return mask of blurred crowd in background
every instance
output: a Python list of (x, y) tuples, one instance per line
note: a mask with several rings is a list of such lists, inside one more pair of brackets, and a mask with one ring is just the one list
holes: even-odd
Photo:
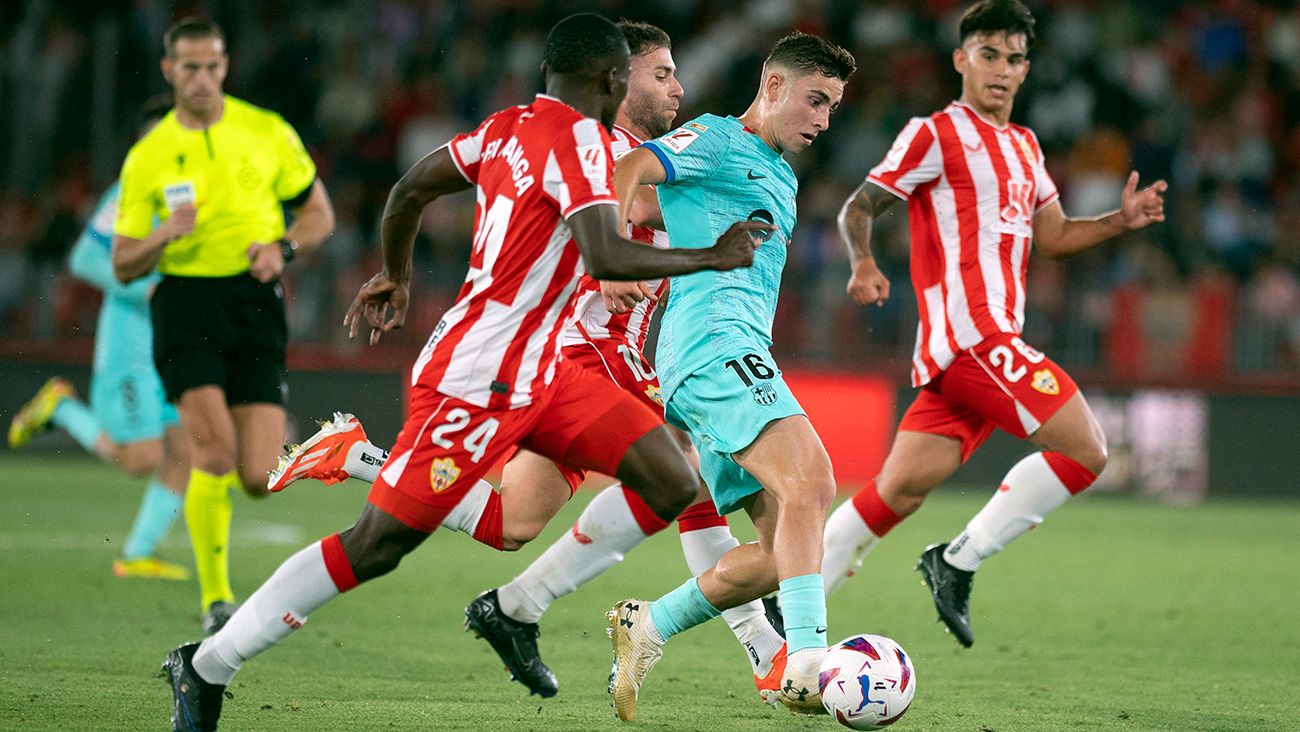
[[(66, 274), (65, 258), (102, 190), (115, 178), (141, 101), (167, 88), (158, 70), (163, 30), (179, 16), (205, 14), (225, 27), (232, 60), (226, 92), (278, 111), (297, 127), (335, 202), (339, 228), (318, 255), (291, 264), (291, 339), (360, 363), (371, 357), (359, 344), (348, 344), (338, 323), (359, 284), (379, 269), (378, 221), (390, 187), (411, 163), (504, 105), (527, 102), (541, 87), (539, 67), (546, 32), (554, 21), (579, 8), (655, 23), (670, 33), (685, 94), (679, 124), (702, 112), (740, 114), (752, 100), (762, 59), (775, 40), (794, 28), (828, 37), (853, 51), (860, 64), (828, 132), (792, 163), (801, 180), (799, 223), (790, 252), (773, 350), (782, 361), (905, 373), (918, 317), (907, 274), (906, 207), (897, 205), (878, 224), (877, 255), (894, 288), (885, 308), (859, 309), (844, 294), (849, 267), (834, 224), (839, 206), (888, 148), (908, 118), (937, 111), (960, 93), (951, 58), (962, 3), (951, 0), (661, 0), (633, 2), (373, 0), (154, 2), (29, 0), (0, 7), (0, 346), (85, 340), (93, 332), (95, 293)], [(1256, 0), (1030, 1), (1040, 33), (1012, 120), (1036, 129), (1068, 215), (1085, 216), (1115, 208), (1128, 170), (1139, 169), (1143, 182), (1168, 179), (1167, 221), (1062, 263), (1035, 256), (1029, 269), (1026, 340), (1087, 379), (1247, 383), (1256, 378), (1300, 378), (1300, 3)], [(428, 207), (416, 256), (415, 311), (392, 347), (411, 355), (452, 300), (466, 270), (474, 199), (464, 194)]]

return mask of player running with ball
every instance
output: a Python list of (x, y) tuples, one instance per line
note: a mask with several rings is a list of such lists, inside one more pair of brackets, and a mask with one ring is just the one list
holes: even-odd
[(927, 548), (918, 562), (941, 619), (964, 647), (973, 643), (968, 604), (975, 569), (1092, 482), (1107, 462), (1105, 435), (1074, 382), (1062, 368), (1021, 339), (1030, 246), (1055, 259), (1084, 252), (1118, 235), (1164, 220), (1162, 180), (1137, 191), (1138, 172), (1131, 172), (1118, 210), (1089, 220), (1065, 217), (1034, 132), (1009, 122), (1014, 99), (1029, 70), (1034, 18), (1018, 0), (983, 0), (963, 14), (952, 62), (962, 78), (962, 98), (927, 118), (912, 118), (884, 159), (843, 206), (838, 223), (853, 265), (847, 292), (861, 305), (884, 302), (890, 285), (876, 266), (869, 248), (872, 220), (901, 198), (908, 203), (911, 244), (911, 272), (920, 318), (911, 379), (920, 392), (902, 419), (893, 446), (878, 477), (833, 513), (826, 528), (824, 573), (828, 590), (834, 589), (893, 526), (919, 508), (927, 495), (950, 476), (998, 427), (1041, 448), (1012, 467), (991, 499), (952, 541)]
[(782, 155), (804, 151), (826, 129), (856, 63), (848, 51), (816, 37), (796, 32), (778, 41), (765, 61), (756, 98), (741, 118), (705, 115), (629, 153), (620, 163), (614, 179), (626, 213), (638, 186), (657, 183), (660, 205), (673, 247), (687, 250), (704, 246), (737, 217), (774, 222), (777, 231), (756, 251), (754, 267), (734, 272), (674, 277), (659, 339), (657, 357), (667, 421), (688, 431), (700, 455), (702, 472), (721, 514), (745, 508), (759, 532), (759, 542), (731, 549), (711, 568), (654, 602), (631, 599), (618, 603), (609, 615), (616, 664), (611, 687), (618, 716), (627, 721), (634, 716), (641, 684), (670, 637), (779, 588), (784, 603), (787, 646), (780, 649), (758, 686), (765, 699), (810, 712), (821, 710), (817, 687), (818, 667), (826, 645), (826, 611), (821, 568), (821, 543), (826, 513), (835, 490), (830, 461), (809, 420), (783, 380), (768, 349), (786, 251), (795, 223), (796, 176)]

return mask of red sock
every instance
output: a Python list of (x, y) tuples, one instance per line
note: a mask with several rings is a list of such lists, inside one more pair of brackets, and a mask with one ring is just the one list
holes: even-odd
[(473, 535), (475, 540), (499, 551), (503, 550), (503, 520), (500, 494), (495, 491), (491, 491), (488, 496), (486, 504), (475, 528)]
[(872, 533), (882, 538), (903, 519), (886, 505), (880, 497), (875, 478), (852, 497), (852, 503)]
[(719, 516), (715, 505), (709, 498), (687, 508), (677, 519), (680, 534), (707, 528), (728, 526), (727, 519), (723, 516)]
[(1090, 471), (1074, 460), (1060, 453), (1044, 451), (1043, 456), (1048, 465), (1064, 485), (1071, 495), (1077, 495), (1095, 482), (1096, 476)]
[(640, 529), (648, 536), (665, 528), (670, 523), (658, 516), (648, 505), (640, 495), (626, 487), (622, 485), (622, 493), (633, 516)]
[(350, 563), (343, 549), (339, 535), (335, 533), (321, 540), (321, 548), (326, 568), (339, 592), (345, 592), (355, 587), (358, 583)]

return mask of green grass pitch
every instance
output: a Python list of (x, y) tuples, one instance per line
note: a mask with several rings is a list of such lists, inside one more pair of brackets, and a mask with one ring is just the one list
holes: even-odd
[[(982, 569), (972, 600), (976, 646), (964, 651), (942, 632), (912, 564), (923, 545), (951, 537), (982, 502), (985, 492), (944, 489), (876, 550), (860, 574), (829, 600), (832, 638), (860, 632), (882, 633), (900, 641), (916, 661), (919, 694), (898, 730), (1300, 730), (1300, 563), (1296, 557), (1300, 503), (1213, 502), (1194, 508), (1173, 508), (1133, 499), (1098, 496), (1075, 500)], [(674, 530), (655, 537), (612, 571), (554, 606), (542, 623), (541, 649), (562, 683), (559, 697), (542, 702), (511, 682), (487, 645), (462, 631), (463, 606), (481, 590), (508, 580), (572, 521), (590, 493), (583, 492), (535, 545), (501, 556), (457, 534), (438, 534), (393, 573), (315, 612), (303, 630), (248, 665), (231, 686), (222, 728), (246, 730), (407, 729), (528, 730), (834, 730), (833, 721), (770, 710), (757, 699), (743, 654), (721, 621), (674, 638), (644, 688), (637, 721), (625, 726), (614, 719), (605, 688), (610, 658), (602, 613), (625, 596), (655, 597), (686, 577)], [(171, 696), (155, 672), (168, 649), (199, 634), (194, 584), (116, 580), (108, 570), (139, 500), (141, 485), (89, 460), (4, 456), (0, 456), (6, 503), (0, 514), (0, 638), (0, 729), (165, 729)], [(351, 482), (334, 488), (306, 482), (261, 502), (236, 499), (233, 582), (244, 597), (300, 546), (351, 524), (364, 498), (364, 485)], [(163, 549), (167, 557), (190, 563), (183, 532), (178, 526)], [(736, 528), (743, 541), (753, 532), (742, 518)]]

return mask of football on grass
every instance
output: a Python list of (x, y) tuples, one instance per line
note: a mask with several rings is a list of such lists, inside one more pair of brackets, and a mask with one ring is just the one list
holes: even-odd
[(897, 642), (883, 636), (866, 634), (850, 637), (830, 648), (821, 663), (819, 681), (822, 702), (828, 713), (846, 727), (859, 730), (876, 729), (890, 725), (904, 714), (915, 695), (916, 675), (911, 659)]

